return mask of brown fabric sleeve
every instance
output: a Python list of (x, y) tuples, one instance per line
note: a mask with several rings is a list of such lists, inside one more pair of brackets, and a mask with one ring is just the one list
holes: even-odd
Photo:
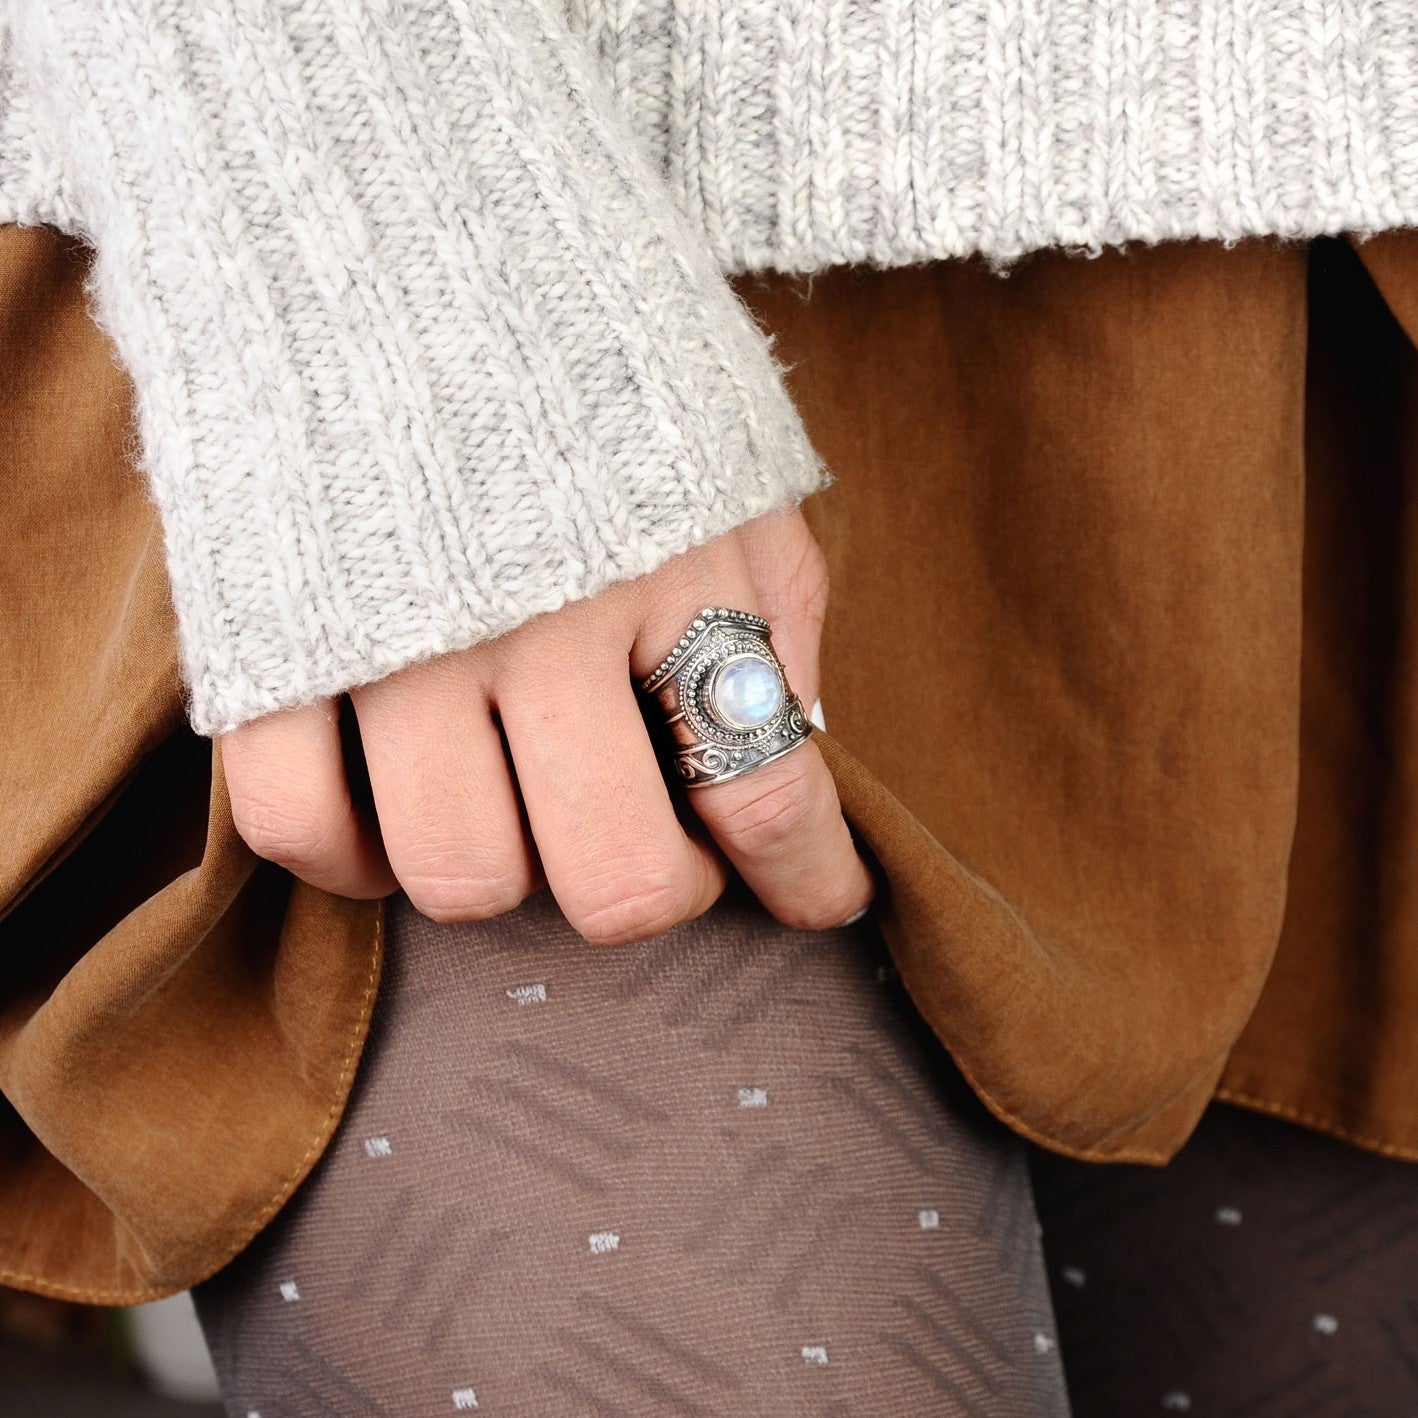
[(378, 905), (327, 898), (258, 863), (234, 834), (214, 748), (184, 727), (171, 619), (153, 512), (126, 455), (130, 394), (84, 304), (85, 254), (53, 231), (0, 228), (0, 455), (7, 510), (0, 548), (0, 962), (0, 1283), (93, 1303), (133, 1302), (178, 1289), (223, 1263), (271, 1216), (318, 1157), (351, 1082), (374, 995), (380, 957)]
[(1001, 279), (978, 264), (946, 263), (907, 271), (830, 273), (805, 290), (785, 280), (742, 287), (791, 368), (790, 384), (837, 485), (806, 508), (832, 568), (822, 688), (832, 762), (849, 815), (886, 868), (885, 928), (911, 994), (981, 1094), (1015, 1129), (1056, 1150), (1099, 1160), (1165, 1161), (1193, 1127), (1264, 984), (1280, 927), (1296, 802), (1306, 355), (1306, 251), (1255, 242), (1230, 250), (1197, 244), (1083, 260), (1048, 255)]

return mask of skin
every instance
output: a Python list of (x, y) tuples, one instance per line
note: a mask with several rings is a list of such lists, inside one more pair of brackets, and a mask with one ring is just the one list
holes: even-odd
[(691, 813), (679, 813), (646, 733), (632, 685), (654, 669), (694, 615), (707, 604), (756, 611), (768, 618), (791, 685), (806, 705), (819, 695), (819, 648), (827, 595), (826, 565), (800, 513), (764, 517), (673, 559), (655, 572), (539, 617), (493, 641), (421, 663), (351, 692), (374, 798), (373, 813), (355, 804), (346, 778), (334, 699), (267, 716), (223, 736), (222, 757), (237, 829), (254, 851), (317, 887), (355, 898), (374, 898), (402, 888), (418, 910), (438, 921), (478, 920), (509, 911), (546, 883), (570, 923), (589, 942), (610, 945), (648, 939), (709, 909), (736, 870), (775, 918), (797, 929), (825, 929), (856, 916), (873, 897), (873, 880), (852, 842), (821, 754), (812, 741), (744, 777), (687, 793)]

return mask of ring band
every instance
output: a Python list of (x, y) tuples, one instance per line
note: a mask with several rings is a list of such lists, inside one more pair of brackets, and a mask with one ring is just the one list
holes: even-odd
[(701, 787), (735, 778), (784, 756), (810, 738), (811, 726), (801, 703), (788, 686), (783, 667), (772, 647), (769, 622), (749, 612), (707, 607), (694, 618), (657, 669), (642, 682), (641, 695), (657, 708), (670, 740), (670, 756), (679, 777), (688, 787)]

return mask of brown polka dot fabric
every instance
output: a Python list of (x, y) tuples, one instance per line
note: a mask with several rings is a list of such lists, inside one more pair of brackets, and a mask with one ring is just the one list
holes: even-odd
[(870, 924), (814, 935), (786, 930), (746, 899), (728, 898), (705, 917), (644, 946), (595, 950), (579, 941), (544, 893), (498, 921), (438, 926), (391, 902), (388, 971), (355, 1093), (339, 1134), (311, 1178), (263, 1236), (196, 1295), (231, 1413), (245, 1418), (476, 1413), (528, 1415), (836, 1415), (869, 1418), (952, 1413), (972, 1418), (1056, 1418), (1068, 1411), (1022, 1144), (983, 1113), (905, 999)]
[(1033, 1156), (1036, 1188), (1075, 1418), (1125, 1418), (1189, 1414), (1196, 1418), (1409, 1418), (1418, 1413), (1418, 1175), (1411, 1164), (1384, 1159), (1291, 1124), (1216, 1104), (1168, 1168), (1096, 1167), (1041, 1153)]

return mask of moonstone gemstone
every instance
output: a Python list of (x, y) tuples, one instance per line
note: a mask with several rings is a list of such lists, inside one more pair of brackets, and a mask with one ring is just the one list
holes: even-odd
[(727, 661), (714, 674), (709, 693), (710, 703), (717, 714), (734, 729), (753, 730), (763, 726), (776, 716), (784, 703), (783, 684), (775, 666), (757, 655), (742, 655)]

